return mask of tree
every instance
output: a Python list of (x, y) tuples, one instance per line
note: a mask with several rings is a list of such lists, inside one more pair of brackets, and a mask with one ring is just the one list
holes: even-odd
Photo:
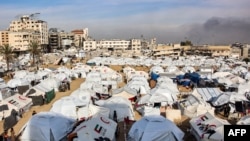
[(28, 46), (30, 54), (32, 55), (33, 61), (33, 65), (34, 65), (36, 60), (35, 59), (40, 53), (41, 50), (40, 49), (39, 43), (36, 41), (32, 41), (31, 43), (30, 41), (29, 48)]
[(1, 53), (4, 57), (6, 61), (7, 67), (7, 71), (9, 71), (9, 64), (11, 60), (12, 62), (14, 54), (13, 53), (13, 48), (11, 47), (7, 44), (6, 44), (0, 47), (0, 55)]
[(180, 45), (181, 43), (181, 46), (192, 46), (193, 45), (191, 41), (189, 40), (185, 40), (187, 41), (181, 41)]

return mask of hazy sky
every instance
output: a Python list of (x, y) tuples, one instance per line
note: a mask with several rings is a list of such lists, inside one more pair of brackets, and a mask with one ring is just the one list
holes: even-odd
[(141, 38), (141, 34), (147, 40), (154, 37), (157, 39), (157, 43), (176, 43), (185, 40), (190, 40), (195, 44), (230, 44), (235, 42), (250, 43), (250, 0), (0, 0), (0, 31), (8, 28), (10, 22), (16, 18), (19, 14), (24, 14), (41, 13), (38, 17), (40, 19), (48, 22), (49, 28), (58, 28), (67, 32), (75, 29), (88, 28), (90, 36), (97, 40), (104, 39), (111, 39), (113, 38), (120, 39)]

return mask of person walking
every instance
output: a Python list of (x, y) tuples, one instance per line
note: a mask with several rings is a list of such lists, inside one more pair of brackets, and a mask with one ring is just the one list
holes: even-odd
[(65, 82), (67, 83), (67, 87), (69, 91), (70, 89), (70, 82), (69, 81)]

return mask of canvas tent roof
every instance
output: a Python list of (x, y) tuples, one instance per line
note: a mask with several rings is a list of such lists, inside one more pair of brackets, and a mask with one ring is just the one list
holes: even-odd
[(44, 96), (45, 94), (45, 92), (40, 90), (35, 87), (32, 87), (26, 91), (23, 95), (27, 97), (30, 96), (39, 96), (40, 95)]
[(33, 116), (32, 116), (30, 120), (25, 124), (21, 130), (22, 134), (21, 135), (21, 140), (24, 141), (38, 140), (41, 141), (51, 141), (51, 139), (57, 141), (58, 141), (66, 137), (67, 135), (72, 129), (75, 123), (75, 120), (68, 118), (60, 114), (52, 112), (40, 112)]
[(6, 102), (8, 102), (17, 107), (18, 110), (22, 110), (21, 109), (25, 111), (26, 111), (31, 107), (33, 103), (32, 104), (32, 99), (19, 94), (16, 94), (12, 96), (5, 99)]
[(80, 100), (83, 105), (88, 105), (91, 101), (91, 97), (94, 96), (95, 96), (95, 92), (87, 89), (81, 89), (79, 88), (77, 89), (70, 94), (70, 96), (75, 97), (75, 98)]
[(129, 138), (131, 138), (135, 141), (145, 141), (162, 140), (167, 141), (165, 140), (173, 141), (177, 140), (178, 141), (182, 141), (184, 136), (184, 132), (179, 129), (173, 122), (159, 115), (148, 115), (150, 116), (145, 116), (143, 117), (138, 121), (134, 123), (129, 131)]
[(81, 120), (82, 118), (86, 118), (85, 119), (92, 116), (96, 114), (102, 114), (104, 116), (109, 117), (110, 111), (109, 109), (104, 107), (98, 106), (91, 104), (89, 104), (89, 105), (78, 108), (77, 113), (78, 119)]
[[(230, 125), (230, 123), (228, 121), (220, 119), (215, 117), (209, 113), (207, 111), (207, 113), (199, 115), (199, 116), (193, 118), (189, 121), (191, 126), (191, 133), (193, 133), (195, 137), (199, 140), (210, 141), (208, 140), (219, 141), (224, 140), (224, 125)], [(215, 131), (214, 133), (210, 135), (208, 131), (210, 130), (208, 129)]]
[(113, 140), (115, 135), (117, 124), (117, 123), (107, 117), (104, 116), (100, 114), (96, 114), (94, 115), (83, 122), (80, 123), (77, 127), (72, 133), (77, 133), (77, 138), (73, 140), (76, 141), (95, 141), (101, 139), (99, 138), (103, 138), (111, 141), (112, 140)]
[(70, 118), (77, 119), (77, 114), (76, 110), (77, 106), (82, 106), (86, 104), (84, 103), (83, 103), (78, 99), (74, 97), (70, 96), (67, 96), (63, 97), (53, 103), (52, 108), (51, 107), (50, 111), (62, 114), (63, 115)]
[(116, 111), (117, 115), (117, 117), (118, 121), (122, 121), (125, 119), (123, 118), (129, 117), (130, 120), (134, 120), (135, 116), (133, 110), (133, 108), (131, 103), (128, 99), (121, 97), (118, 96), (114, 97), (110, 97), (109, 99), (105, 100), (99, 100), (95, 102), (97, 105), (110, 109), (110, 116), (108, 117), (113, 118), (114, 111)]
[(112, 90), (112, 96), (120, 96), (128, 99), (133, 97), (137, 95), (137, 91), (126, 86), (122, 87), (121, 88)]

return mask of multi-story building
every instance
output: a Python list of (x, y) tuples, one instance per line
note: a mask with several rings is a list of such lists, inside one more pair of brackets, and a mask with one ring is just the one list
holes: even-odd
[(61, 32), (59, 33), (61, 44), (61, 48), (64, 49), (70, 48), (70, 47), (74, 45), (74, 41), (73, 43), (74, 39), (74, 34), (73, 33)]
[(53, 50), (57, 49), (61, 49), (61, 46), (60, 33), (59, 33), (57, 28), (50, 28), (49, 31), (49, 47), (50, 51), (49, 52), (51, 52)]
[(9, 44), (9, 31), (0, 31), (0, 46), (7, 44)]
[(141, 53), (142, 44), (140, 39), (131, 39), (130, 41), (131, 45), (130, 49), (131, 48), (130, 50), (134, 52), (132, 53), (139, 54)]
[(172, 44), (164, 45), (166, 44), (161, 44), (159, 45), (153, 49), (153, 56), (156, 57), (171, 56), (180, 56), (182, 52), (183, 48), (184, 47), (179, 45), (181, 44)]
[(122, 40), (118, 39), (108, 40), (104, 40), (96, 41), (92, 39), (87, 39), (87, 40), (83, 42), (83, 49), (86, 51), (97, 50), (101, 51), (110, 52), (113, 54), (117, 54), (128, 53), (136, 55), (139, 55), (141, 52), (141, 41), (140, 39)]
[[(35, 40), (37, 41), (41, 41), (38, 39), (40, 38), (40, 34), (38, 33), (36, 33), (28, 31), (25, 31), (21, 32), (9, 32), (9, 44), (12, 48), (13, 46), (14, 51), (19, 52), (24, 52), (28, 50), (29, 46), (30, 42)], [(39, 42), (38, 42), (39, 44), (41, 43)]]
[(249, 44), (245, 44), (244, 46), (243, 44), (242, 55), (241, 57), (244, 58), (250, 58), (250, 45)]
[(130, 46), (130, 41), (126, 40), (115, 39), (111, 40), (102, 40), (97, 42), (99, 48), (102, 50), (118, 51), (121, 51), (128, 50), (128, 49)]
[(83, 47), (83, 41), (87, 40), (88, 36), (88, 28), (84, 28), (86, 29), (77, 29), (70, 32), (74, 35), (74, 39), (73, 42), (76, 47), (81, 47), (79, 48)]
[(183, 50), (185, 55), (194, 55), (211, 56), (215, 57), (218, 56), (228, 56), (228, 58), (231, 54), (231, 48), (228, 44), (228, 46), (215, 46), (205, 45), (203, 46), (184, 46)]
[(228, 56), (229, 57), (231, 53), (231, 48), (228, 44), (228, 46), (208, 46), (208, 48), (212, 54), (212, 56), (218, 57), (219, 56)]
[(97, 41), (89, 39), (83, 42), (83, 50), (87, 51), (96, 50), (97, 48)]
[[(13, 36), (10, 38), (18, 38), (16, 39), (11, 39), (11, 41), (17, 41), (20, 43), (25, 42), (26, 44), (27, 38), (25, 37), (30, 36), (32, 36), (29, 34), (34, 34), (34, 36), (41, 45), (48, 45), (48, 29), (47, 22), (40, 20), (39, 20), (35, 18), (38, 13), (34, 13), (36, 14), (27, 15), (23, 15), (18, 18), (18, 19), (11, 21), (9, 28), (9, 31), (14, 35), (16, 34), (16, 36)], [(14, 48), (18, 47), (17, 48), (17, 49), (21, 47), (14, 44), (16, 43), (10, 42), (10, 45), (15, 47)], [(23, 48), (19, 50), (25, 50), (25, 48)], [(18, 32), (20, 33), (17, 33)], [(21, 36), (22, 35), (24, 36)], [(25, 38), (22, 38), (23, 37)]]

